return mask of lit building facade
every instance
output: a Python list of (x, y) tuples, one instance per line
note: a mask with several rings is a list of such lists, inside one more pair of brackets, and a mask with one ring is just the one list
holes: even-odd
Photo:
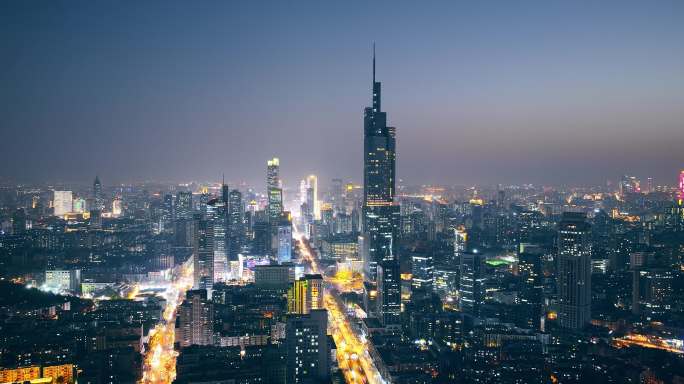
[(73, 196), (72, 191), (53, 191), (53, 203), (54, 215), (61, 217), (68, 213), (72, 212), (73, 204)]
[(330, 382), (330, 349), (327, 332), (327, 311), (323, 309), (317, 309), (305, 314), (287, 314), (286, 335), (287, 363), (287, 383), (298, 383), (307, 384)]
[(558, 226), (557, 255), (558, 262), (557, 281), (557, 287), (559, 306), (558, 314), (559, 326), (570, 329), (582, 329), (591, 319), (591, 239), (590, 226), (583, 213), (565, 212)]
[(294, 282), (288, 291), (288, 313), (306, 314), (316, 309), (324, 309), (323, 302), (323, 277), (319, 274), (308, 274), (294, 281)]
[(178, 309), (179, 325), (179, 339), (181, 347), (186, 347), (192, 345), (213, 345), (213, 334), (214, 312), (213, 305), (208, 299), (207, 292), (204, 288), (199, 290), (191, 290), (186, 293), (186, 298), (181, 304)]
[(396, 250), (392, 249), (397, 243), (397, 238), (400, 222), (400, 208), (394, 202), (396, 179), (396, 149), (395, 128), (387, 126), (387, 114), (381, 110), (381, 83), (375, 80), (375, 56), (373, 56), (372, 106), (365, 109), (364, 116), (364, 188), (363, 211), (363, 231), (368, 243), (368, 260), (364, 263), (366, 267), (366, 279), (372, 281), (376, 279), (377, 269), (377, 264), (389, 255), (393, 258), (396, 254)]

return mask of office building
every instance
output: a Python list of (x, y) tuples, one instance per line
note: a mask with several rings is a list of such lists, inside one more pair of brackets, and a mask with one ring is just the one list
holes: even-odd
[(292, 259), (292, 222), (288, 216), (283, 215), (280, 219), (277, 225), (277, 252), (276, 254), (278, 262), (283, 263), (290, 262)]
[(677, 201), (679, 206), (680, 206), (684, 205), (684, 170), (681, 170), (679, 176), (679, 181), (677, 197)]
[(641, 267), (637, 266), (633, 268), (632, 301), (632, 312), (637, 315), (644, 315), (652, 319), (657, 319), (669, 313), (670, 313), (673, 301), (673, 287), (676, 280), (675, 273), (671, 270), (666, 268), (648, 267)]
[(182, 191), (177, 193), (176, 198), (175, 207), (175, 211), (174, 211), (176, 219), (191, 219), (193, 210), (193, 198), (191, 192), (186, 192)]
[(244, 204), (242, 198), (242, 194), (237, 190), (231, 190), (228, 195), (228, 227), (229, 231), (228, 248), (228, 261), (238, 261), (238, 254), (242, 251), (242, 247), (245, 240), (245, 230), (244, 219), (245, 215), (244, 210)]
[(316, 309), (323, 309), (323, 297), (324, 293), (323, 286), (323, 277), (319, 274), (308, 274), (294, 281), (288, 292), (288, 313), (306, 314)]
[(54, 215), (57, 216), (62, 217), (66, 214), (71, 212), (73, 207), (73, 196), (72, 191), (53, 191), (53, 203)]
[(214, 279), (214, 228), (211, 221), (199, 214), (196, 214), (193, 220), (194, 222), (193, 230), (194, 262), (193, 274), (194, 272), (194, 282), (193, 286), (197, 289), (205, 289), (212, 290)]
[(99, 176), (96, 176), (93, 185), (93, 197), (94, 207), (90, 208), (102, 211), (106, 210), (105, 209), (105, 202), (102, 190), (102, 185), (100, 181)]
[(274, 158), (267, 161), (267, 187), (268, 209), (268, 216), (271, 222), (275, 222), (279, 219), (283, 209), (282, 192), (282, 183), (279, 174), (279, 158)]
[(284, 264), (260, 265), (254, 268), (255, 286), (259, 288), (272, 289), (286, 289), (295, 282), (295, 265), (290, 263)]
[(312, 207), (313, 211), (313, 215), (315, 220), (321, 220), (321, 210), (320, 203), (318, 197), (318, 183), (316, 175), (309, 175), (307, 178), (307, 203), (309, 207)]
[(459, 304), (461, 311), (474, 317), (479, 317), (481, 314), (481, 309), (484, 304), (486, 288), (485, 257), (481, 252), (476, 249), (461, 252), (460, 261)]
[(316, 309), (306, 314), (288, 314), (286, 325), (287, 373), (287, 383), (315, 384), (329, 382), (331, 357), (329, 341), (327, 333), (327, 311), (323, 309)]
[(414, 289), (431, 290), (433, 285), (433, 270), (434, 266), (433, 255), (426, 253), (416, 253), (411, 256), (412, 262), (412, 286)]
[(557, 250), (557, 287), (559, 307), (558, 314), (559, 326), (570, 329), (580, 329), (590, 322), (591, 318), (591, 240), (590, 225), (586, 220), (586, 215), (582, 213), (570, 212), (564, 212), (558, 225)]
[(186, 298), (181, 304), (178, 309), (179, 325), (179, 340), (181, 347), (187, 347), (191, 345), (213, 345), (213, 334), (214, 312), (213, 304), (208, 299), (206, 288), (198, 290), (191, 290), (186, 293)]
[(373, 53), (372, 106), (365, 108), (364, 115), (364, 187), (363, 210), (363, 231), (368, 244), (368, 260), (364, 260), (365, 272), (365, 278), (370, 281), (375, 281), (377, 276), (377, 264), (383, 260), (389, 255), (396, 256), (396, 249), (392, 248), (398, 243), (397, 238), (400, 222), (400, 207), (394, 204), (396, 177), (396, 128), (387, 126), (387, 114), (381, 110), (381, 83), (376, 81), (375, 70), (375, 53)]
[(228, 263), (227, 252), (228, 248), (227, 243), (228, 235), (226, 217), (227, 207), (224, 202), (218, 199), (212, 199), (207, 203), (206, 212), (206, 220), (208, 225), (211, 226), (211, 234), (213, 237), (212, 243), (213, 251), (213, 282), (223, 282), (227, 280), (228, 274)]
[(382, 262), (378, 265), (377, 274), (377, 309), (381, 323), (384, 327), (399, 326), (401, 318), (401, 283), (399, 263), (395, 260), (387, 260)]

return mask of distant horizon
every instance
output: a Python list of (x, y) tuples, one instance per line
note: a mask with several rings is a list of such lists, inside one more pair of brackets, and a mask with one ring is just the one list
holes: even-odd
[(98, 172), (110, 181), (208, 179), (222, 175), (256, 184), (264, 177), (266, 159), (275, 155), (283, 160), (282, 177), (290, 181), (315, 171), (323, 181), (333, 178), (362, 179), (363, 108), (371, 103), (371, 46), (377, 44), (377, 79), (383, 86), (383, 109), (388, 115), (388, 124), (397, 128), (397, 174), (415, 184), (471, 184), (526, 183), (556, 185), (599, 185), (626, 173), (670, 183), (684, 166), (684, 51), (682, 47), (684, 2), (664, 1), (655, 6), (641, 2), (476, 4), (470, 3), (343, 3), (325, 6), (306, 2), (296, 4), (209, 2), (199, 6), (183, 2), (109, 4), (108, 2), (56, 1), (35, 8), (28, 2), (1, 2), (0, 21), (7, 37), (0, 42), (0, 117), (0, 150), (4, 155), (0, 181), (80, 180)]
[[(599, 187), (603, 188), (609, 186), (618, 188), (619, 176), (611, 179), (606, 179), (601, 183), (593, 184), (589, 183), (563, 184), (523, 182), (515, 183), (444, 183), (413, 183), (400, 180), (399, 186), (412, 188), (429, 186), (455, 188), (461, 187), (465, 188), (478, 187), (492, 188), (501, 187), (505, 188), (526, 186), (560, 188), (590, 188)], [(157, 184), (165, 186), (180, 186), (184, 184), (195, 184), (199, 186), (220, 185), (221, 180), (143, 180), (118, 181), (107, 183), (107, 179), (98, 174), (104, 188), (127, 186), (138, 186), (148, 184)], [(90, 180), (32, 181), (17, 181), (0, 179), (0, 187), (4, 184), (9, 185), (41, 186), (64, 185), (82, 187), (92, 187), (95, 175)], [(266, 187), (265, 178), (263, 183), (250, 183), (226, 179), (225, 184), (232, 188), (245, 185), (258, 191), (262, 184), (264, 190)], [(678, 188), (677, 173), (672, 181), (663, 183), (653, 180), (653, 187), (659, 187)], [(300, 179), (291, 181), (285, 179), (283, 189), (289, 191), (298, 191)], [(329, 186), (333, 178), (323, 179), (319, 178), (319, 186), (324, 192)], [(363, 188), (363, 183), (357, 180), (341, 178), (346, 183), (351, 183)], [(635, 177), (641, 181), (642, 185), (646, 182), (647, 178), (638, 175), (626, 174)]]

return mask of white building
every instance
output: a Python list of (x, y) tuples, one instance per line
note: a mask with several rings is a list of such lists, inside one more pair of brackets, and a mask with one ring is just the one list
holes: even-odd
[(72, 211), (73, 203), (73, 196), (72, 191), (56, 191), (55, 189), (53, 197), (53, 207), (55, 216), (63, 216), (68, 213)]
[(70, 292), (73, 293), (79, 293), (81, 282), (81, 271), (77, 269), (73, 270), (46, 270), (45, 275), (45, 285), (46, 289), (53, 292), (62, 293)]

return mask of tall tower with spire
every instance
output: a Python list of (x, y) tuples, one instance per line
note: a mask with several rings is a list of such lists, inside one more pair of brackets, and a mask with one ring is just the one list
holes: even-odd
[[(375, 45), (373, 48), (372, 105), (364, 109), (364, 190), (363, 213), (363, 242), (364, 274), (366, 280), (384, 287), (396, 285), (397, 274), (382, 273), (378, 275), (378, 265), (382, 264), (389, 268), (389, 264), (397, 263), (397, 255), (396, 248), (400, 215), (399, 206), (394, 202), (396, 179), (396, 128), (387, 126), (387, 113), (382, 111), (381, 100), (381, 83), (376, 80), (376, 68)], [(386, 300), (393, 301), (384, 303), (384, 308), (394, 308), (396, 304), (394, 295), (390, 295)], [(381, 319), (385, 319), (393, 321), (395, 317), (379, 313)], [(378, 279), (392, 279), (392, 281), (378, 281)]]

